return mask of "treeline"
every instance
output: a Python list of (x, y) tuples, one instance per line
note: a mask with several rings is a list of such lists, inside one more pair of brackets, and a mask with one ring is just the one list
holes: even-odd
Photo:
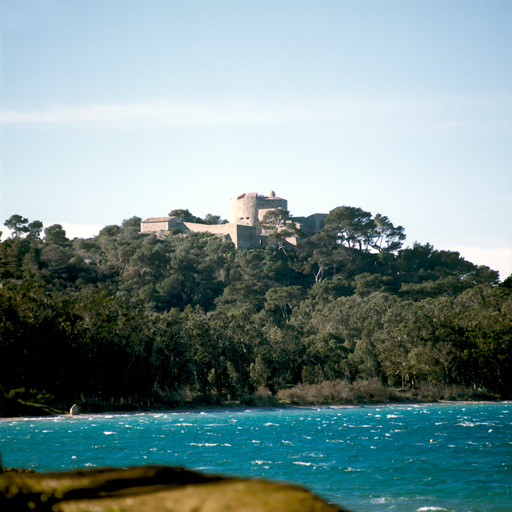
[(270, 244), (265, 250), (237, 251), (229, 239), (198, 233), (140, 234), (140, 218), (134, 217), (117, 226), (106, 226), (96, 238), (68, 240), (62, 226), (54, 225), (42, 230), (42, 224), (14, 215), (5, 223), (14, 233), (0, 244), (0, 384), (5, 394), (16, 389), (39, 390), (66, 403), (78, 400), (170, 404), (185, 393), (208, 400), (237, 399), (265, 387), (273, 393), (300, 384), (318, 384), (325, 381), (355, 382), (359, 379), (378, 381), (384, 385), (406, 388), (428, 385), (460, 385), (505, 397), (511, 396), (512, 326), (512, 278), (499, 284), (498, 272), (465, 261), (457, 252), (436, 250), (429, 244), (403, 248), (404, 231), (382, 216), (374, 216), (358, 208), (340, 207), (330, 213), (323, 231), (311, 239), (305, 238), (291, 251), (280, 234), (289, 232), (280, 215), (265, 218)]

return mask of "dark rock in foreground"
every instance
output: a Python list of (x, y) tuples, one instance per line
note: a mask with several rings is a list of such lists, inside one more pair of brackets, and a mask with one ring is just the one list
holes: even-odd
[(124, 469), (109, 468), (48, 473), (22, 473), (11, 470), (0, 474), (0, 511), (9, 512), (31, 510), (53, 512), (136, 512), (212, 512), (229, 511), (254, 512), (344, 512), (337, 506), (328, 504), (305, 489), (296, 485), (276, 483), (261, 480), (208, 475), (178, 467), (156, 466), (144, 466)]

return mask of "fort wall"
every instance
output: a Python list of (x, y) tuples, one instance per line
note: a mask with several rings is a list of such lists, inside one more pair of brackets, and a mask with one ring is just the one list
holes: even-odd
[(263, 242), (260, 243), (260, 237), (255, 226), (249, 226), (229, 223), (229, 224), (212, 225), (193, 223), (182, 223), (184, 231), (203, 232), (209, 233), (222, 236), (229, 236), (237, 249), (249, 249), (262, 246)]
[[(226, 237), (229, 236), (237, 249), (249, 249), (265, 247), (267, 243), (267, 237), (262, 235), (262, 231), (257, 222), (262, 220), (265, 213), (278, 209), (288, 210), (287, 200), (276, 196), (272, 190), (268, 196), (252, 193), (245, 193), (237, 196), (231, 200), (231, 223), (217, 225), (183, 222), (178, 217), (151, 217), (141, 222), (141, 233), (149, 233), (168, 232), (174, 228), (184, 231), (203, 232)], [(307, 217), (298, 217), (291, 220), (310, 236), (322, 230), (327, 214), (314, 214)], [(292, 245), (296, 245), (297, 239), (288, 239)]]
[(292, 220), (299, 229), (310, 235), (318, 233), (322, 230), (325, 224), (325, 219), (327, 216), (327, 214), (320, 214), (316, 213), (305, 217), (293, 217)]

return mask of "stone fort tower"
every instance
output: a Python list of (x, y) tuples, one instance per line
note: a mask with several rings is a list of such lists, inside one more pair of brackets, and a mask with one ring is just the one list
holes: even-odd
[(287, 200), (276, 196), (274, 191), (271, 191), (268, 196), (262, 195), (255, 193), (245, 193), (235, 197), (231, 201), (231, 224), (240, 224), (248, 226), (256, 226), (256, 223), (262, 219), (266, 212), (277, 209), (287, 210)]
[[(271, 191), (268, 196), (255, 193), (245, 193), (234, 197), (231, 201), (231, 223), (227, 224), (213, 225), (198, 223), (184, 222), (177, 217), (151, 217), (141, 222), (141, 234), (158, 233), (168, 233), (172, 230), (176, 229), (180, 231), (204, 232), (225, 237), (229, 237), (237, 249), (245, 249), (264, 248), (267, 244), (267, 236), (256, 223), (262, 219), (266, 212), (278, 209), (288, 210), (287, 200), (276, 196), (275, 192)], [(316, 213), (305, 217), (293, 217), (290, 222), (303, 231), (306, 235), (311, 236), (321, 231), (327, 214), (320, 214)], [(296, 245), (298, 240), (295, 236), (286, 240), (292, 245)]]

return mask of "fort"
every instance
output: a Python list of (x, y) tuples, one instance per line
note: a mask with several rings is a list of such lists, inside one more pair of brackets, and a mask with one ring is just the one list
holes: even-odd
[[(243, 193), (231, 199), (231, 223), (213, 225), (187, 222), (183, 222), (180, 218), (171, 216), (163, 217), (151, 217), (141, 222), (141, 233), (166, 233), (176, 229), (182, 231), (205, 232), (230, 238), (237, 249), (246, 249), (261, 248), (267, 246), (267, 235), (259, 223), (267, 212), (280, 209), (288, 211), (287, 200), (277, 196), (273, 190), (267, 195), (255, 193)], [(316, 213), (305, 217), (291, 217), (290, 222), (310, 236), (321, 231), (327, 214), (320, 214)], [(297, 238), (291, 238), (287, 241), (294, 246), (297, 242)]]

